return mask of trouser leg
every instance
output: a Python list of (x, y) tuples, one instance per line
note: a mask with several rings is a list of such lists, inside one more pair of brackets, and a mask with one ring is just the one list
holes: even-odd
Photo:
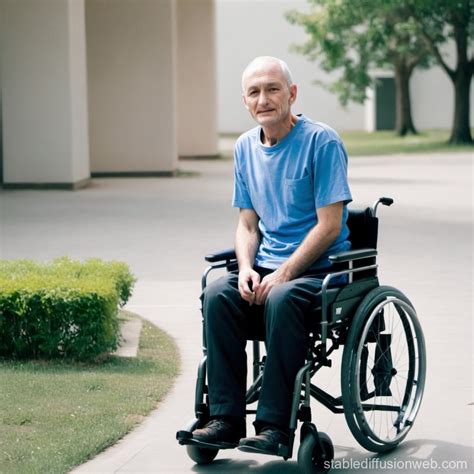
[(267, 422), (283, 427), (288, 427), (295, 379), (298, 370), (304, 365), (307, 349), (308, 336), (305, 321), (305, 314), (317, 301), (318, 296), (316, 296), (321, 287), (321, 280), (314, 278), (300, 278), (274, 287), (268, 295), (264, 312), (266, 331), (266, 344), (267, 354), (256, 420), (257, 427)]
[(203, 294), (203, 309), (207, 350), (207, 364), (209, 388), (210, 412), (211, 416), (222, 415), (237, 417), (245, 417), (245, 398), (247, 373), (246, 342), (246, 319), (252, 311), (248, 303), (242, 300), (237, 288), (238, 277), (234, 274), (228, 274), (207, 286)]

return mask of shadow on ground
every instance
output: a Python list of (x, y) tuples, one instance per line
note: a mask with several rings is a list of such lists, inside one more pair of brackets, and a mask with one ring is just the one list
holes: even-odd
[[(406, 441), (393, 452), (382, 454), (361, 453), (358, 449), (345, 446), (335, 446), (336, 455), (330, 474), (354, 473), (363, 474), (386, 471), (394, 472), (398, 474), (406, 474), (416, 472), (424, 473), (433, 472), (473, 472), (473, 448), (433, 439), (421, 439)], [(290, 461), (279, 460), (270, 460), (263, 465), (255, 460), (239, 460), (227, 458), (221, 458), (208, 465), (194, 466), (191, 470), (198, 473), (245, 472), (263, 474), (302, 474), (295, 459)], [(225, 456), (225, 452), (218, 455)]]

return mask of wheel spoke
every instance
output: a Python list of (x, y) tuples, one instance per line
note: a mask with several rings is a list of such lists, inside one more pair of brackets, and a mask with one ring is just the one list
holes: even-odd
[[(393, 448), (404, 438), (410, 428), (419, 408), (424, 381), (424, 341), (415, 311), (402, 294), (390, 287), (379, 287), (368, 295), (358, 308), (345, 343), (343, 365), (347, 371), (348, 391), (343, 391), (343, 399), (346, 418), (350, 429), (360, 444), (367, 449), (378, 452)], [(421, 377), (421, 384), (416, 383)], [(350, 351), (351, 356), (345, 354)]]

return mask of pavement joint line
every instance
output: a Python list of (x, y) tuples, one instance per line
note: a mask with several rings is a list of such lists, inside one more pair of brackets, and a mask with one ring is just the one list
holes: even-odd
[(123, 468), (132, 461), (148, 447), (148, 444), (147, 444), (142, 447), (142, 448), (135, 452), (135, 454), (131, 457), (126, 460), (123, 464), (118, 467), (118, 469), (114, 470), (114, 474), (118, 474), (121, 472), (125, 472), (127, 471), (122, 471)]

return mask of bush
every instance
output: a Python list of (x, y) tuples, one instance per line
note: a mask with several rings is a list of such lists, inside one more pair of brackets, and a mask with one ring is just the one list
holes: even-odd
[(98, 259), (92, 259), (82, 263), (61, 257), (48, 264), (25, 260), (10, 261), (0, 260), (0, 356), (22, 358), (30, 357), (39, 358), (67, 357), (82, 360), (91, 359), (102, 353), (115, 350), (119, 339), (118, 307), (125, 304), (129, 298), (135, 281), (126, 264), (119, 262), (105, 262)]

